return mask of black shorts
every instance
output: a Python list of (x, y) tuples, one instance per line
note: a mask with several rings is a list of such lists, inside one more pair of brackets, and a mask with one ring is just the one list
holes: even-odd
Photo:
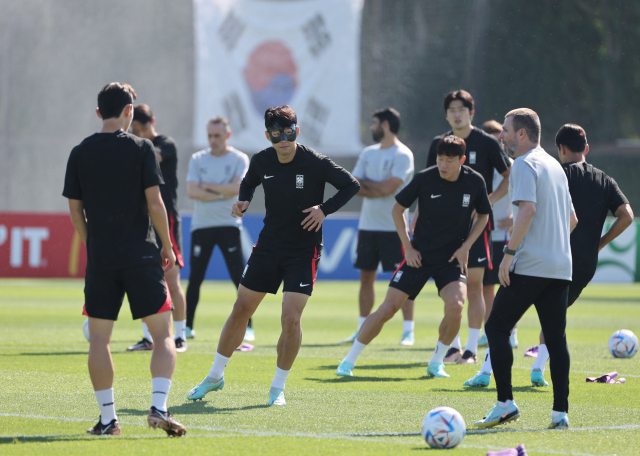
[(315, 282), (321, 254), (322, 246), (316, 246), (314, 258), (302, 258), (279, 254), (258, 248), (256, 244), (244, 269), (240, 283), (245, 287), (253, 291), (275, 294), (284, 280), (283, 292), (295, 292), (311, 296)]
[(173, 243), (173, 250), (176, 257), (176, 263), (180, 268), (184, 268), (184, 261), (181, 253), (182, 251), (182, 244), (181, 221), (181, 216), (177, 213), (168, 213), (169, 229), (172, 245)]
[(492, 257), (493, 269), (485, 269), (483, 281), (483, 285), (500, 285), (499, 276), (499, 267), (504, 257), (504, 246), (507, 245), (508, 241), (494, 241), (492, 244)]
[(569, 306), (573, 305), (584, 289), (590, 282), (595, 274), (595, 271), (591, 272), (578, 271), (574, 270), (572, 272), (572, 280), (569, 286), (568, 305)]
[(393, 271), (398, 268), (404, 259), (404, 251), (399, 236), (396, 232), (359, 230), (358, 235), (357, 256), (354, 267), (358, 269), (372, 271), (377, 269), (380, 261), (382, 264), (383, 271)]
[(474, 268), (479, 267), (487, 269), (493, 269), (492, 251), (493, 249), (491, 231), (485, 229), (474, 243), (469, 251), (468, 268)]
[(415, 300), (418, 295), (426, 283), (430, 278), (434, 279), (439, 292), (451, 282), (460, 281), (466, 284), (467, 280), (466, 276), (462, 274), (457, 262), (445, 263), (435, 266), (424, 266), (417, 268), (409, 267), (404, 260), (402, 265), (396, 270), (390, 282), (389, 286), (409, 294), (409, 300)]
[(171, 298), (167, 288), (162, 267), (156, 264), (146, 264), (116, 271), (95, 273), (86, 272), (85, 281), (85, 305), (83, 314), (89, 317), (116, 321), (126, 293), (134, 320), (167, 311), (173, 310)]
[(210, 261), (211, 256), (216, 245), (219, 247), (225, 261), (230, 276), (236, 287), (239, 285), (242, 272), (245, 266), (245, 262), (242, 249), (240, 228), (236, 226), (222, 226), (218, 227), (201, 228), (192, 231), (191, 236), (190, 271), (189, 283), (196, 283), (198, 288), (205, 277), (206, 271)]

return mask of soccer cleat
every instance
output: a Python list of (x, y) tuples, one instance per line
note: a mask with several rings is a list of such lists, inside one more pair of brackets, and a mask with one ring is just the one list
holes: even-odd
[(186, 352), (188, 347), (186, 341), (185, 342), (182, 338), (178, 338), (174, 340), (176, 348), (176, 352), (181, 353), (182, 353)]
[(483, 333), (481, 337), (479, 338), (478, 342), (478, 346), (480, 347), (487, 346), (488, 344), (488, 340), (486, 334)]
[(242, 345), (236, 348), (235, 351), (239, 351), (244, 352), (253, 351), (255, 347), (252, 345), (245, 342), (243, 342)]
[(554, 418), (553, 416), (549, 425), (548, 424), (548, 429), (568, 429), (569, 425), (569, 422), (567, 414), (567, 413), (564, 412)]
[(413, 331), (407, 331), (402, 334), (402, 339), (401, 337), (400, 345), (405, 346), (413, 346), (415, 342), (414, 333)]
[(194, 339), (196, 334), (194, 330), (187, 326), (188, 327), (185, 327), (186, 338), (189, 339)]
[(528, 349), (527, 349), (524, 355), (526, 357), (536, 358), (538, 357), (539, 347), (540, 346), (536, 345), (532, 347)]
[(141, 341), (134, 345), (127, 348), (127, 351), (149, 351), (153, 350), (153, 343), (144, 337)]
[(223, 389), (225, 383), (224, 376), (217, 380), (207, 376), (202, 382), (187, 393), (186, 398), (193, 401), (202, 399), (208, 393), (212, 391), (218, 391)]
[(121, 429), (116, 419), (111, 420), (109, 424), (102, 424), (100, 416), (98, 423), (92, 428), (87, 429), (86, 433), (93, 435), (121, 435)]
[(531, 374), (531, 380), (532, 386), (537, 387), (548, 387), (549, 383), (545, 381), (544, 375), (542, 370), (538, 368), (534, 369), (532, 369)]
[(456, 364), (476, 364), (477, 362), (477, 355), (468, 350), (465, 350), (464, 354), (458, 359), (457, 358)]
[(518, 421), (520, 417), (520, 411), (513, 400), (510, 405), (504, 408), (497, 405), (481, 420), (477, 421), (474, 426), (482, 428), (486, 428), (514, 421)]
[(462, 351), (459, 349), (452, 347), (448, 349), (448, 351), (444, 358), (443, 363), (448, 364), (455, 363), (462, 355)]
[(436, 377), (439, 378), (447, 378), (451, 376), (445, 372), (443, 363), (429, 362), (427, 369), (427, 377), (432, 378)]
[(517, 336), (514, 336), (512, 333), (510, 336), (510, 343), (512, 348), (518, 348), (518, 343)]
[(339, 365), (337, 369), (337, 375), (340, 376), (354, 376), (353, 372), (352, 372), (355, 366), (347, 361), (343, 360)]
[(282, 389), (271, 387), (269, 393), (269, 397), (268, 406), (274, 405), (281, 406), (286, 406), (286, 401), (284, 395), (284, 390)]
[(490, 383), (492, 373), (482, 371), (478, 371), (476, 375), (470, 379), (464, 382), (463, 386), (482, 387), (487, 387)]
[(171, 413), (169, 411), (163, 412), (152, 406), (147, 417), (147, 422), (149, 427), (154, 429), (161, 428), (171, 437), (179, 437), (186, 434), (186, 428), (171, 417)]
[(358, 331), (356, 331), (350, 336), (338, 342), (339, 344), (348, 343), (352, 343), (356, 340), (358, 335)]
[(246, 330), (244, 338), (244, 341), (250, 342), (255, 341), (255, 332), (251, 327), (247, 327)]

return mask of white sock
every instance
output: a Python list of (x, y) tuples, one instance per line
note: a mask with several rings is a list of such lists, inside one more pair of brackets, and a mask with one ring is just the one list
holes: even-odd
[(109, 424), (113, 419), (117, 419), (114, 402), (114, 388), (98, 391), (94, 391), (95, 396), (98, 403), (101, 415), (101, 421), (103, 425)]
[(174, 321), (174, 326), (175, 330), (174, 339), (176, 339), (180, 338), (184, 341), (186, 341), (186, 320), (181, 320), (183, 321)]
[(218, 380), (224, 375), (224, 371), (230, 359), (230, 358), (225, 357), (218, 353), (216, 353), (212, 368), (211, 368), (208, 376), (214, 379)]
[(146, 323), (142, 322), (143, 334), (143, 338), (147, 339), (148, 341), (153, 342), (152, 336), (151, 336), (147, 326)]
[(478, 344), (479, 336), (480, 338), (481, 329), (477, 329), (469, 328), (469, 335), (467, 345), (466, 344), (465, 350), (470, 350), (473, 354), (477, 354)]
[(512, 340), (517, 338), (517, 328), (513, 328), (510, 336)]
[(538, 352), (538, 356), (534, 362), (532, 366), (532, 370), (535, 369), (539, 369), (543, 372), (545, 371), (546, 363), (549, 359), (549, 355), (548, 350), (546, 344), (540, 344)]
[(449, 345), (446, 345), (440, 341), (438, 341), (433, 355), (431, 359), (430, 358), (430, 363), (432, 362), (439, 363), (443, 363), (444, 358), (446, 354), (450, 347)]
[(283, 370), (277, 367), (276, 368), (276, 372), (273, 380), (271, 386), (272, 388), (276, 388), (284, 390), (287, 378), (290, 372), (290, 370)]
[(171, 380), (167, 378), (160, 377), (152, 378), (152, 406), (159, 410), (163, 412), (167, 412), (167, 403), (168, 395), (171, 385)]
[(450, 346), (459, 350), (463, 349), (462, 348), (460, 337), (460, 336), (459, 332), (454, 339)]
[(414, 332), (415, 322), (411, 320), (404, 320), (403, 325), (403, 332)]
[(354, 341), (353, 345), (350, 351), (346, 357), (345, 357), (344, 361), (348, 362), (355, 366), (355, 365), (360, 354), (364, 349), (367, 345), (362, 343), (357, 340), (355, 341)]
[(481, 372), (486, 372), (490, 374), (492, 374), (492, 367), (490, 355), (490, 349), (488, 348), (487, 347), (483, 364), (481, 368)]
[(505, 408), (511, 405), (512, 401), (513, 400), (508, 400), (504, 402), (498, 401), (497, 403), (501, 408)]
[(359, 332), (363, 324), (367, 317), (364, 317), (360, 316), (359, 319), (358, 328), (358, 332)]

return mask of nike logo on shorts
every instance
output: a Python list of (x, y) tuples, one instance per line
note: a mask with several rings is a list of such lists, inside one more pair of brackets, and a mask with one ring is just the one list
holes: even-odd
[(300, 286), (301, 287), (305, 287), (311, 285), (309, 284), (303, 284), (301, 281)]
[(234, 246), (236, 247), (228, 248), (228, 252), (232, 252), (237, 250), (238, 248), (238, 246)]
[(478, 262), (481, 262), (487, 259), (487, 257), (482, 257), (484, 258), (480, 258), (479, 257)]
[(442, 195), (433, 195), (432, 193), (431, 198), (434, 199), (432, 198), (437, 198), (441, 196)]
[(274, 175), (270, 176), (267, 176), (265, 173), (264, 178), (264, 179), (268, 179), (274, 177)]

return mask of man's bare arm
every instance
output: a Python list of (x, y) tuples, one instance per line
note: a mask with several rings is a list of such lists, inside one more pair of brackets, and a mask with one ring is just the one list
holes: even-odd
[(225, 198), (223, 194), (204, 189), (200, 183), (192, 181), (188, 181), (187, 184), (187, 194), (189, 198), (202, 201), (217, 201)]
[(497, 187), (489, 196), (490, 203), (493, 205), (502, 198), (508, 193), (509, 179), (511, 168), (508, 168), (505, 172), (501, 173), (504, 178)]
[(617, 237), (633, 222), (634, 214), (629, 204), (623, 204), (617, 208), (614, 214), (616, 219), (607, 232), (600, 238), (599, 250), (600, 250)]
[(575, 211), (570, 214), (570, 232), (572, 232), (574, 230), (578, 223), (577, 215), (576, 215)]
[(241, 181), (241, 179), (239, 176), (235, 176), (232, 182), (224, 184), (208, 183), (201, 183), (200, 185), (203, 189), (223, 195), (225, 197), (222, 199), (227, 199), (238, 195)]
[(158, 150), (159, 149), (154, 148), (154, 151), (159, 163), (161, 163), (163, 161), (163, 157), (162, 156)]
[(87, 223), (84, 212), (83, 200), (79, 200), (69, 199), (69, 207), (71, 220), (74, 227), (82, 242), (86, 245), (88, 232)]
[(413, 246), (407, 232), (407, 226), (405, 216), (405, 212), (406, 208), (396, 202), (392, 209), (392, 216), (398, 234), (404, 249), (406, 263), (411, 267), (421, 267), (421, 254)]
[(163, 260), (163, 266), (166, 270), (171, 269), (174, 265), (176, 260), (169, 232), (168, 220), (165, 206), (161, 197), (159, 186), (153, 186), (145, 189), (145, 195), (149, 214), (155, 229), (159, 236), (162, 243), (161, 256)]
[(392, 195), (399, 188), (403, 181), (397, 177), (391, 177), (383, 181), (375, 181), (369, 180), (359, 181), (361, 184), (361, 188), (357, 195), (368, 197), (370, 198), (385, 197)]
[(517, 249), (527, 233), (530, 227), (536, 212), (536, 203), (528, 201), (519, 201), (519, 209), (513, 228), (508, 246), (509, 249), (513, 250), (517, 250)]

